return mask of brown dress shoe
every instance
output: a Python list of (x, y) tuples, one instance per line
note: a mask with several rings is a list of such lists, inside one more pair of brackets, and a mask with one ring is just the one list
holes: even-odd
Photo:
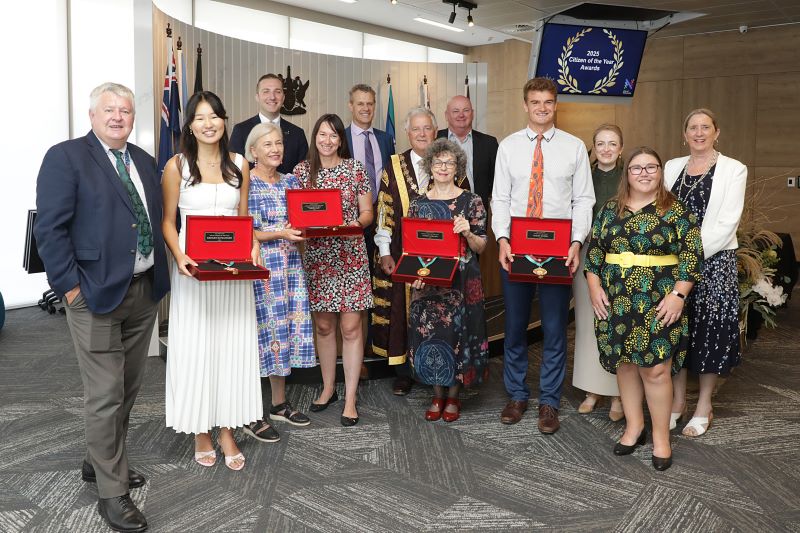
[(413, 380), (409, 377), (405, 376), (398, 376), (395, 380), (393, 384), (392, 390), (394, 395), (400, 396), (404, 396), (408, 394), (411, 389), (413, 384)]
[(560, 426), (558, 415), (558, 410), (551, 406), (546, 404), (539, 405), (538, 429), (543, 434), (552, 434), (559, 430)]
[(500, 414), (501, 423), (509, 425), (518, 423), (529, 406), (527, 400), (523, 401), (515, 400), (510, 400)]

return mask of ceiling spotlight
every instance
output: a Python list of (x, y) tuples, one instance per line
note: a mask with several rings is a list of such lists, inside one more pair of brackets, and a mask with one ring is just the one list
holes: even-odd
[(455, 8), (456, 6), (454, 2), (453, 6), (453, 10), (448, 19), (449, 23), (452, 24), (454, 23), (456, 17), (456, 13)]
[(468, 10), (468, 15), (467, 20), (469, 28), (470, 27), (474, 27), (474, 22), (473, 18), (471, 14), (471, 10), (472, 9)]
[(397, 0), (391, 0), (391, 4), (394, 5), (396, 5), (398, 3)]

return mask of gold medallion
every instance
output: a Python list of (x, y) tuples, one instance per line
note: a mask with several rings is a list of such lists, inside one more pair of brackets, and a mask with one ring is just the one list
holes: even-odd
[(423, 267), (417, 270), (417, 274), (421, 277), (425, 277), (431, 274), (431, 270), (425, 267)]
[(538, 267), (533, 270), (533, 274), (537, 275), (540, 279), (547, 275), (548, 271), (544, 268), (540, 266), (541, 267)]

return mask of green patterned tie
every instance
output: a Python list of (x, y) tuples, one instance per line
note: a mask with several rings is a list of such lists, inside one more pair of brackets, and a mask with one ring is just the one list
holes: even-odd
[(153, 248), (153, 239), (152, 232), (148, 216), (144, 205), (129, 175), (129, 173), (120, 151), (111, 149), (111, 152), (114, 156), (116, 160), (116, 166), (119, 176), (125, 187), (130, 197), (137, 220), (137, 229), (138, 233), (137, 240), (138, 251), (145, 257), (149, 256)]

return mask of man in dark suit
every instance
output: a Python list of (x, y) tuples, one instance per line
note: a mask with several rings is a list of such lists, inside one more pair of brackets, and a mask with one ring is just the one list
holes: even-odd
[(279, 127), (283, 133), (284, 156), (282, 164), (277, 168), (280, 173), (291, 173), (296, 165), (307, 157), (308, 143), (304, 131), (299, 127), (283, 119), (279, 114), (285, 99), (283, 82), (277, 75), (269, 73), (264, 75), (258, 80), (255, 98), (260, 110), (257, 115), (235, 125), (231, 133), (229, 149), (234, 152), (245, 155), (245, 142), (251, 130), (258, 124), (270, 121)]
[(130, 411), (139, 390), (155, 320), (157, 304), (169, 289), (166, 254), (161, 229), (162, 197), (154, 158), (127, 140), (134, 122), (134, 97), (129, 88), (107, 82), (91, 91), (89, 115), (93, 129), (84, 137), (59, 143), (46, 152), (37, 180), (37, 216), (34, 228), (39, 253), (45, 266), (50, 286), (66, 303), (67, 318), (84, 386), (84, 411), (87, 452), (82, 469), (83, 481), (96, 482), (99, 496), (98, 511), (111, 528), (120, 531), (145, 531), (148, 523), (129, 496), (129, 489), (144, 485), (144, 476), (128, 468), (126, 441)]
[(474, 113), (470, 100), (463, 96), (455, 96), (449, 100), (446, 108), (445, 117), (449, 127), (438, 131), (437, 138), (447, 138), (455, 143), (463, 149), (467, 156), (467, 175), (472, 191), (481, 197), (485, 207), (489, 209), (489, 198), (493, 187), (496, 155), (498, 148), (498, 142), (495, 137), (472, 129)]

